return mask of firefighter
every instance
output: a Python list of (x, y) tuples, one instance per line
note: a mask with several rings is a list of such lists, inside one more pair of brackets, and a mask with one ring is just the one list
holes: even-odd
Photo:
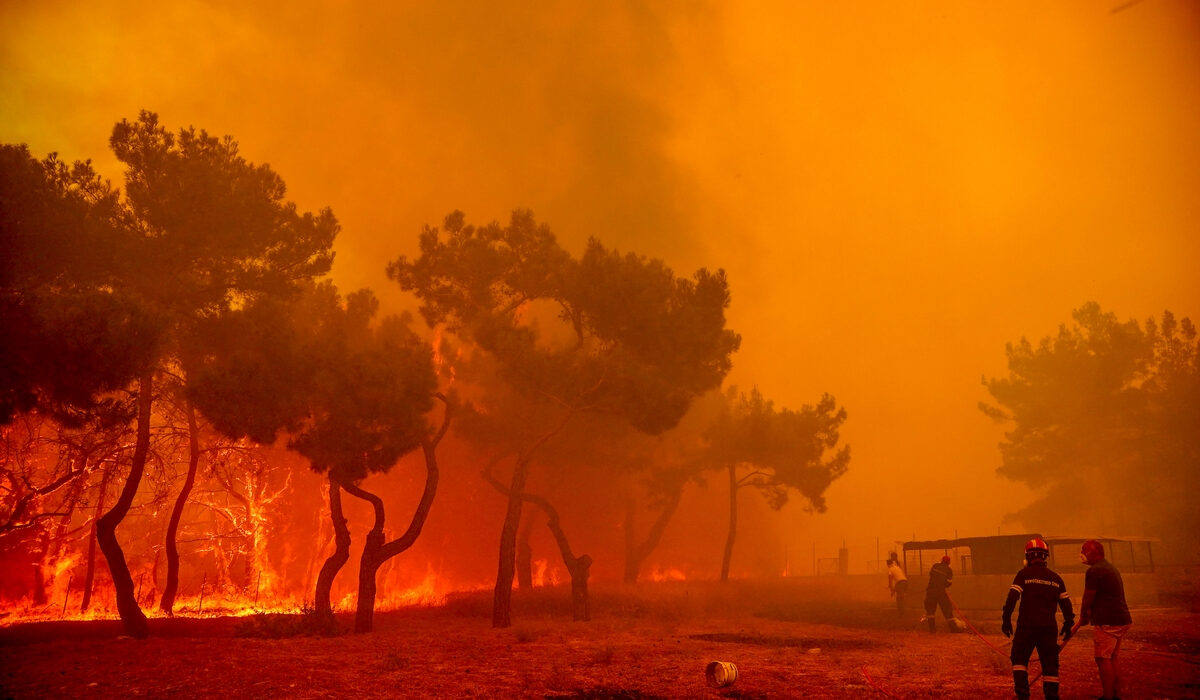
[(946, 591), (952, 584), (953, 572), (950, 566), (951, 558), (947, 556), (943, 556), (940, 562), (933, 565), (930, 571), (928, 584), (924, 603), (929, 632), (935, 633), (935, 612), (939, 606), (947, 622), (947, 626), (950, 631), (954, 631), (950, 601)]
[[(1044, 696), (1048, 700), (1057, 700), (1059, 696), (1058, 665), (1059, 647), (1057, 638), (1061, 633), (1064, 642), (1071, 637), (1074, 615), (1070, 599), (1062, 578), (1047, 566), (1049, 551), (1045, 542), (1038, 537), (1028, 541), (1025, 547), (1026, 566), (1018, 572), (1014, 578), (1003, 609), (1002, 633), (1013, 638), (1010, 657), (1016, 696), (1023, 700), (1031, 697), (1027, 665), (1035, 648), (1041, 663)], [(1017, 629), (1014, 636), (1011, 616), (1019, 598), (1020, 604)], [(1056, 606), (1062, 610), (1063, 620), (1060, 632), (1056, 623)]]

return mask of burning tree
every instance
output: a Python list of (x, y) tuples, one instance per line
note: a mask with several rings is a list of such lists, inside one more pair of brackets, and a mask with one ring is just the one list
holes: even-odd
[[(18, 251), (11, 270), (6, 269), (3, 306), (6, 343), (0, 351), (16, 369), (2, 386), (4, 416), (32, 407), (32, 397), (80, 399), (123, 386), (132, 377), (136, 386), (136, 438), (129, 471), (115, 504), (97, 521), (96, 536), (112, 573), (120, 615), (130, 635), (145, 637), (148, 625), (135, 597), (133, 582), (115, 530), (129, 512), (143, 477), (150, 448), (155, 376), (163, 368), (179, 364), (179, 340), (190, 323), (224, 312), (261, 294), (285, 294), (297, 282), (329, 270), (337, 225), (331, 213), (299, 214), (284, 198), (284, 183), (270, 168), (245, 162), (231, 138), (218, 139), (190, 128), (173, 135), (159, 125), (156, 115), (144, 111), (136, 122), (123, 121), (115, 126), (109, 144), (126, 167), (124, 200), (85, 163), (68, 168), (52, 158), (34, 166), (23, 149), (5, 148), (6, 198), (17, 199), (12, 208), (5, 204), (5, 248)], [(69, 362), (46, 362), (55, 343), (58, 339), (74, 355)], [(24, 254), (25, 249), (44, 244), (55, 254), (48, 257)], [(58, 319), (57, 323), (36, 323), (37, 318)], [(113, 340), (124, 352), (109, 352)], [(99, 350), (101, 362), (86, 361)], [(50, 352), (39, 358), (39, 347)]]
[[(431, 429), (426, 418), (439, 394), (430, 347), (410, 329), (408, 317), (389, 316), (376, 321), (378, 302), (370, 290), (361, 290), (342, 298), (331, 283), (315, 285), (293, 303), (285, 304), (266, 299), (211, 324), (209, 331), (220, 349), (198, 363), (193, 396), (226, 435), (271, 443), (280, 429), (289, 431), (288, 447), (307, 458), (314, 471), (328, 475), (330, 514), (335, 534), (335, 549), (318, 576), (314, 603), (321, 614), (332, 615), (330, 592), (335, 577), (349, 557), (350, 535), (340, 499), (343, 490), (372, 504), (374, 519), (361, 559), (355, 630), (371, 631), (378, 571), (382, 564), (412, 546), (418, 538), (435, 497), (439, 475), (435, 449), (448, 428), (449, 410), (439, 429)], [(389, 471), (406, 453), (421, 448), (426, 464), (425, 490), (406, 531), (394, 540), (386, 539), (384, 501), (360, 485), (371, 474)]]
[[(504, 379), (519, 391), (545, 397), (556, 406), (556, 413), (517, 456), (507, 487), (508, 505), (502, 530), (492, 625), (509, 627), (517, 536), (531, 458), (573, 418), (595, 412), (617, 415), (642, 432), (659, 433), (677, 423), (696, 394), (719, 385), (731, 365), (730, 355), (738, 348), (740, 337), (724, 327), (729, 295), (724, 273), (699, 270), (691, 280), (677, 278), (662, 262), (609, 251), (593, 238), (579, 260), (560, 248), (549, 228), (538, 224), (529, 211), (515, 211), (506, 227), (496, 222), (483, 227), (468, 226), (461, 211), (446, 216), (444, 239), (437, 228), (426, 227), (420, 237), (421, 256), (414, 260), (401, 257), (387, 266), (389, 276), (421, 299), (421, 312), (430, 325), (442, 324), (496, 358)], [(542, 312), (562, 322), (546, 330), (530, 320)]]
[[(53, 154), (40, 161), (33, 158), (25, 146), (0, 145), (0, 420), (2, 426), (19, 415), (37, 411), (52, 419), (59, 437), (78, 428), (77, 449), (62, 451), (69, 456), (64, 470), (43, 481), (5, 467), (10, 476), (5, 495), (8, 524), (15, 527), (47, 516), (67, 523), (83, 492), (82, 481), (100, 461), (85, 443), (90, 430), (106, 433), (126, 423), (132, 415), (129, 398), (121, 392), (130, 380), (146, 371), (159, 349), (163, 325), (161, 317), (145, 306), (121, 283), (129, 251), (137, 238), (117, 192), (84, 161), (68, 166)], [(60, 489), (67, 489), (61, 512), (52, 516), (35, 508)]]
[[(92, 426), (82, 430), (69, 428), (47, 416), (34, 412), (20, 415), (9, 424), (0, 428), (0, 542), (9, 550), (26, 550), (32, 557), (32, 603), (36, 606), (45, 605), (47, 589), (62, 587), (55, 584), (58, 576), (70, 569), (75, 559), (70, 540), (82, 531), (90, 537), (88, 523), (71, 527), (77, 514), (86, 510), (97, 473), (107, 476), (128, 434), (120, 428), (105, 430)], [(99, 489), (103, 490), (105, 477), (101, 475)]]
[(787, 503), (790, 491), (795, 490), (807, 499), (812, 510), (823, 513), (826, 508), (823, 493), (832, 482), (846, 471), (850, 457), (849, 445), (837, 449), (840, 427), (846, 419), (846, 410), (838, 408), (833, 397), (826, 394), (815, 406), (805, 405), (798, 411), (778, 409), (755, 388), (747, 395), (732, 387), (725, 394), (727, 405), (708, 431), (707, 462), (727, 471), (729, 482), (729, 524), (720, 577), (723, 582), (728, 578), (737, 529), (738, 493), (742, 487), (752, 486), (762, 492), (771, 507), (777, 510)]

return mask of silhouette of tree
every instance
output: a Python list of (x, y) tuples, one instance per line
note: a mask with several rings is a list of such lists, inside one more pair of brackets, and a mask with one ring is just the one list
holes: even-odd
[(981, 410), (996, 421), (1012, 426), (1000, 444), (1001, 460), (999, 475), (1034, 486), (1043, 497), (1011, 517), (1069, 531), (1091, 528), (1097, 531), (1130, 530), (1159, 534), (1187, 548), (1196, 547), (1190, 534), (1200, 526), (1200, 512), (1194, 498), (1194, 477), (1200, 464), (1200, 360), (1195, 326), (1186, 318), (1179, 322), (1170, 311), (1164, 313), (1160, 324), (1149, 318), (1143, 326), (1133, 319), (1123, 322), (1093, 301), (1072, 312), (1073, 325), (1062, 324), (1057, 333), (1034, 344), (1024, 338), (1007, 346), (1008, 376), (983, 380), (994, 404), (980, 403)]
[(557, 405), (557, 416), (539, 425), (542, 432), (518, 454), (507, 489), (508, 506), (502, 532), (492, 625), (509, 627), (517, 535), (530, 463), (534, 453), (566, 426), (574, 416), (593, 412), (617, 415), (641, 431), (654, 434), (674, 426), (697, 394), (719, 385), (732, 364), (730, 358), (741, 338), (724, 327), (729, 295), (724, 273), (698, 270), (691, 280), (678, 278), (660, 261), (609, 251), (593, 238), (579, 260), (561, 249), (549, 228), (536, 222), (531, 212), (518, 210), (505, 227), (496, 222), (483, 227), (468, 226), (461, 211), (450, 214), (444, 221), (445, 237), (438, 229), (426, 227), (420, 237), (420, 256), (413, 261), (402, 257), (388, 265), (388, 275), (421, 300), (421, 311), (429, 325), (442, 324), (495, 357), (502, 377), (521, 392), (540, 395)]
[(254, 165), (239, 156), (237, 143), (229, 136), (219, 139), (190, 127), (173, 134), (159, 125), (157, 115), (143, 111), (136, 122), (122, 121), (114, 127), (109, 145), (125, 167), (126, 200), (136, 236), (120, 284), (142, 303), (167, 320), (168, 340), (151, 366), (143, 368), (137, 380), (137, 439), (129, 474), (114, 505), (97, 523), (97, 539), (112, 572), (120, 615), (131, 637), (146, 636), (146, 620), (135, 599), (133, 582), (114, 531), (129, 510), (146, 468), (156, 369), (182, 360), (180, 341), (193, 323), (227, 312), (262, 295), (283, 295), (295, 291), (297, 284), (328, 271), (332, 260), (331, 245), (339, 227), (330, 210), (301, 214), (285, 199), (286, 189), (281, 178), (265, 165)]
[[(196, 365), (192, 389), (198, 405), (227, 435), (271, 442), (279, 429), (289, 429), (288, 447), (308, 458), (314, 471), (328, 475), (331, 516), (335, 533), (335, 549), (319, 574), (315, 599), (318, 611), (331, 616), (330, 590), (337, 573), (349, 558), (349, 528), (342, 511), (341, 490), (371, 503), (375, 522), (366, 537), (360, 570), (356, 632), (371, 631), (378, 569), (384, 562), (411, 547), (418, 538), (435, 497), (439, 475), (435, 449), (448, 428), (449, 411), (439, 429), (430, 428), (426, 418), (439, 394), (430, 347), (409, 328), (409, 318), (390, 316), (376, 321), (378, 302), (370, 290), (361, 290), (342, 298), (331, 283), (319, 283), (290, 305), (269, 300), (230, 314), (210, 326), (218, 351)], [(382, 499), (360, 486), (367, 475), (389, 471), (401, 457), (420, 447), (426, 462), (426, 486), (406, 532), (389, 542), (385, 535), (385, 511)]]
[[(588, 580), (592, 558), (587, 554), (576, 555), (571, 547), (562, 519), (549, 494), (556, 485), (560, 487), (555, 497), (561, 497), (565, 481), (578, 483), (577, 477), (586, 471), (606, 474), (605, 480), (611, 482), (614, 470), (627, 468), (636, 442), (648, 442), (649, 438), (631, 428), (628, 422), (607, 414), (589, 413), (584, 419), (567, 422), (554, 437), (544, 442), (529, 463), (539, 465), (538, 473), (545, 476), (541, 494), (532, 494), (529, 484), (519, 498), (541, 511), (572, 581), (572, 609), (575, 620), (590, 620)], [(505, 498), (511, 497), (510, 490), (492, 473), (506, 458), (520, 456), (527, 445), (538, 439), (546, 424), (561, 414), (562, 406), (544, 396), (519, 392), (498, 377), (493, 356), (477, 352), (456, 365), (456, 377), (469, 385), (475, 394), (482, 394), (481, 404), (464, 406), (456, 423), (456, 432), (479, 451), (493, 453), (482, 477)], [(523, 588), (532, 587), (532, 552), (528, 539), (535, 519), (522, 510), (522, 523), (519, 530), (515, 566), (519, 585)]]
[(160, 320), (116, 284), (134, 237), (115, 190), (97, 175), (88, 162), (64, 163), (53, 154), (40, 161), (32, 157), (26, 146), (0, 145), (0, 401), (0, 426), (9, 422), (18, 414), (39, 408), (74, 428), (97, 419), (110, 424), (126, 421), (132, 414), (122, 397), (113, 395), (147, 366), (157, 350)]
[(727, 471), (729, 482), (729, 528), (723, 556), (720, 580), (728, 579), (737, 528), (738, 492), (742, 487), (751, 486), (759, 490), (776, 511), (788, 502), (790, 491), (797, 491), (808, 501), (810, 510), (823, 513), (826, 508), (823, 494), (830, 484), (847, 470), (850, 457), (849, 445), (837, 448), (840, 437), (839, 431), (846, 418), (846, 411), (838, 407), (833, 397), (826, 393), (816, 405), (805, 405), (800, 410), (778, 409), (755, 388), (747, 395), (732, 387), (726, 393), (726, 410), (719, 415), (708, 431), (707, 462)]

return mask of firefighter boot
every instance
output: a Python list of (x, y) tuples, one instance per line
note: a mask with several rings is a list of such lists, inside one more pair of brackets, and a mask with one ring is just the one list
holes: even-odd
[(1045, 700), (1059, 700), (1059, 684), (1056, 677), (1043, 676), (1043, 688)]
[[(1030, 690), (1027, 667), (1023, 666), (1014, 666), (1012, 672), (1016, 696), (1020, 700), (1028, 700), (1030, 697)], [(1055, 691), (1055, 699), (1057, 699), (1057, 685)], [(1050, 695), (1047, 695), (1048, 700)]]
[(927, 618), (928, 629), (931, 634), (935, 632), (935, 623), (936, 623), (934, 615), (929, 615)]

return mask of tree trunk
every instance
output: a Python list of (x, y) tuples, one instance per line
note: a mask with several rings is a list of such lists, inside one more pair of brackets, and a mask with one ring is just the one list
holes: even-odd
[[(522, 493), (517, 496), (522, 501), (527, 501), (541, 508), (547, 516), (547, 525), (559, 547), (562, 558), (572, 578), (572, 602), (573, 616), (576, 621), (590, 621), (590, 606), (587, 586), (592, 558), (586, 554), (578, 557), (574, 555), (564, 531), (561, 526), (558, 512), (544, 497)], [(512, 497), (513, 491), (508, 490), (485, 470), (485, 478), (499, 491)]]
[(522, 511), (523, 501), (521, 497), (527, 477), (528, 463), (526, 459), (519, 459), (514, 466), (511, 482), (508, 492), (508, 503), (500, 540), (498, 573), (494, 593), (493, 628), (506, 628), (511, 626), (511, 607), (512, 585), (515, 572), (515, 542)]
[(389, 542), (385, 542), (384, 520), (385, 516), (382, 499), (356, 486), (345, 486), (348, 492), (371, 503), (375, 514), (374, 525), (366, 540), (360, 566), (359, 593), (356, 612), (355, 633), (372, 632), (374, 607), (377, 590), (377, 572), (382, 564), (408, 549), (416, 542), (426, 521), (436, 494), (439, 478), (439, 469), (436, 459), (436, 445), (444, 434), (449, 420), (447, 415), (447, 421), (435, 439), (425, 441), (422, 445), (426, 463), (427, 475), (424, 491), (406, 531), (399, 537)]
[(588, 593), (588, 585), (589, 571), (593, 559), (588, 555), (583, 555), (567, 565), (572, 578), (572, 604), (573, 620), (578, 621), (590, 621), (590, 601)]
[(84, 585), (80, 610), (85, 613), (90, 606), (95, 572), (95, 554), (97, 543), (96, 530), (98, 521), (104, 510), (104, 505), (108, 483), (115, 465), (114, 457), (114, 466), (104, 467), (99, 487), (91, 535), (89, 541)]
[(739, 486), (736, 471), (736, 464), (730, 464), (728, 468), (730, 492), (729, 526), (721, 570), (720, 581), (724, 582), (728, 580), (731, 561), (736, 534), (737, 518), (737, 498)]
[(373, 617), (375, 602), (377, 594), (377, 572), (385, 560), (381, 559), (379, 555), (379, 549), (383, 541), (383, 533), (375, 536), (373, 532), (367, 535), (364, 552), (360, 561), (359, 583), (354, 632), (359, 633), (367, 633), (373, 631)]
[(80, 612), (86, 612), (90, 606), (95, 572), (95, 556), (96, 544), (95, 523), (93, 523), (92, 531), (89, 540), (85, 572), (85, 580), (83, 586), (81, 603), (80, 608)]
[(637, 582), (642, 564), (660, 543), (666, 528), (676, 511), (681, 501), (684, 486), (680, 485), (679, 489), (673, 492), (656, 517), (644, 541), (639, 545), (635, 544), (636, 538), (634, 531), (634, 499), (630, 498), (627, 505), (628, 509), (626, 518), (627, 536), (626, 564), (624, 575), (624, 583), (633, 584)]
[(511, 608), (512, 584), (515, 572), (515, 543), (523, 505), (523, 492), (527, 478), (529, 463), (535, 451), (564, 428), (573, 414), (573, 410), (568, 410), (557, 425), (537, 439), (517, 459), (514, 465), (510, 486), (506, 491), (490, 474), (490, 464), (484, 473), (485, 478), (509, 498), (501, 535), (497, 581), (494, 592), (493, 628), (506, 628), (511, 626)]
[(133, 580), (115, 533), (117, 527), (129, 512), (144, 473), (150, 444), (150, 426), (152, 402), (153, 373), (149, 370), (141, 377), (137, 401), (138, 406), (137, 437), (129, 475), (114, 507), (97, 521), (96, 528), (96, 539), (108, 565), (115, 589), (118, 611), (129, 637), (144, 638), (148, 635), (148, 622), (136, 599)]
[[(262, 496), (253, 473), (247, 481), (247, 491), (246, 495), (239, 493), (232, 481), (226, 481), (218, 470), (213, 470), (212, 475), (225, 490), (231, 496), (242, 505), (245, 511), (245, 525), (239, 528), (246, 533), (247, 543), (247, 552), (243, 569), (245, 576), (243, 580), (236, 583), (246, 590), (254, 580), (254, 572), (258, 569), (257, 562), (259, 555), (259, 525), (255, 505)], [(231, 572), (229, 576), (230, 582), (235, 581)]]
[(533, 586), (532, 565), (532, 551), (530, 543), (531, 529), (531, 522), (529, 518), (523, 518), (518, 534), (517, 546), (515, 563), (518, 588), (522, 590), (531, 590)]
[(264, 503), (271, 503), (265, 499), (266, 486), (264, 477), (257, 471), (251, 473), (247, 484), (246, 515), (247, 545), (248, 551), (244, 573), (244, 585), (247, 590), (254, 585), (256, 592), (261, 586), (264, 571), (271, 571), (270, 559), (267, 550), (265, 519), (262, 514)]
[[(30, 563), (33, 580), (32, 599), (33, 605), (38, 607), (46, 605), (47, 599), (45, 590), (46, 584), (43, 569), (42, 561), (44, 560), (45, 552), (43, 548), (42, 555), (38, 561)], [(39, 539), (47, 540), (49, 538), (44, 537)]]
[(178, 495), (169, 520), (166, 538), (166, 554), (167, 570), (165, 587), (160, 602), (160, 609), (169, 616), (173, 616), (173, 606), (179, 584), (179, 557), (177, 543), (177, 533), (183, 512), (194, 485), (200, 456), (199, 431), (194, 408), (189, 401), (186, 406), (189, 435), (189, 465), (185, 481)]
[(588, 579), (593, 559), (587, 554), (576, 557), (573, 553), (561, 524), (558, 512), (545, 498), (530, 494), (523, 494), (522, 498), (540, 507), (547, 514), (547, 525), (553, 535), (572, 580), (572, 605), (573, 619), (577, 621), (590, 621), (590, 603), (588, 593)]
[(623, 527), (624, 531), (625, 559), (623, 578), (623, 583), (627, 585), (636, 584), (642, 559), (639, 555), (635, 532), (636, 524), (636, 499), (631, 486), (623, 499), (625, 510)]
[(377, 593), (377, 573), (384, 560), (381, 555), (385, 537), (384, 529), (385, 517), (383, 501), (378, 496), (355, 485), (348, 484), (343, 487), (347, 492), (370, 503), (374, 513), (374, 523), (372, 529), (367, 533), (360, 561), (360, 567), (354, 632), (359, 633), (371, 632), (373, 626), (373, 618), (374, 606)]
[(335, 550), (325, 561), (318, 575), (314, 597), (314, 605), (318, 613), (332, 618), (331, 590), (336, 575), (349, 558), (351, 539), (347, 523), (342, 511), (340, 484), (330, 474), (329, 483), (330, 514), (335, 536)]

